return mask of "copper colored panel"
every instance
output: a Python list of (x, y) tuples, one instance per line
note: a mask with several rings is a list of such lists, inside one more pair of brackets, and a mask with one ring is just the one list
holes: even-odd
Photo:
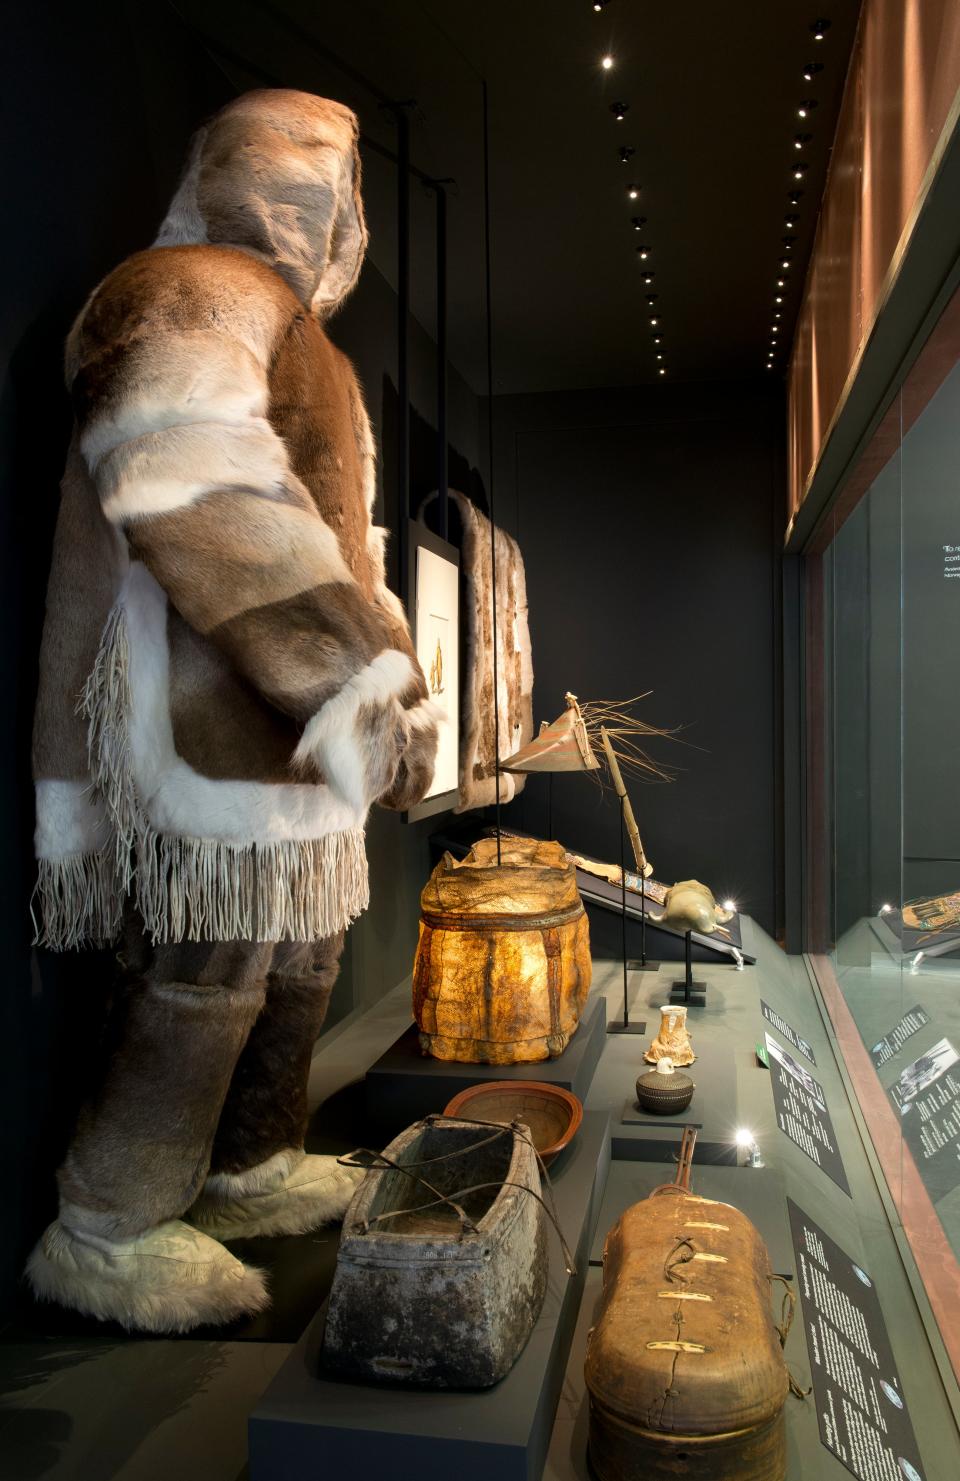
[(849, 73), (789, 372), (790, 511), (795, 514), (815, 470), (852, 372), (868, 339), (927, 181), (928, 172), (960, 86), (960, 7), (952, 0), (865, 0)]

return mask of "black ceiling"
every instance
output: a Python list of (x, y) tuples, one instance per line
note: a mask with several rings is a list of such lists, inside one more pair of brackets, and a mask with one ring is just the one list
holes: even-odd
[[(396, 254), (394, 170), (382, 152), (395, 144), (393, 119), (381, 101), (414, 99), (411, 158), (424, 173), (457, 181), (450, 205), (450, 359), (477, 391), (485, 388), (482, 88), (485, 76), (489, 92), (495, 390), (511, 392), (639, 384), (657, 380), (658, 351), (671, 381), (782, 375), (799, 300), (858, 14), (858, 0), (830, 0), (819, 9), (811, 0), (689, 0), (675, 4), (612, 0), (596, 13), (590, 0), (348, 0), (336, 5), (294, 0), (184, 0), (177, 8), (207, 38), (237, 86), (267, 82), (327, 91), (358, 109), (365, 138), (365, 190), (372, 231), (371, 257), (392, 280)], [(434, 326), (433, 197), (416, 183), (413, 190), (412, 309), (429, 330)], [(822, 41), (816, 41), (810, 24), (822, 16), (831, 22)], [(808, 61), (822, 66), (810, 82), (801, 75)], [(630, 104), (621, 122), (610, 109), (616, 101)], [(622, 145), (636, 150), (625, 166), (617, 158)], [(816, 104), (805, 120), (797, 115), (804, 99)], [(772, 340), (784, 345), (766, 371)], [(630, 182), (642, 187), (636, 202), (626, 196)], [(651, 249), (646, 264), (637, 257), (638, 244)]]

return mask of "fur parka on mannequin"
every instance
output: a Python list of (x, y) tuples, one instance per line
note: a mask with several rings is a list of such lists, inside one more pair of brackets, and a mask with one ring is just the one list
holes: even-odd
[(384, 582), (384, 531), (371, 524), (376, 469), (369, 421), (352, 368), (321, 327), (357, 281), (365, 248), (356, 119), (345, 107), (307, 94), (278, 90), (246, 94), (220, 112), (195, 140), (189, 166), (153, 247), (129, 258), (95, 289), (70, 333), (65, 364), (77, 422), (65, 473), (49, 590), (34, 741), (39, 876), (34, 908), (39, 942), (57, 949), (114, 939), (131, 894), (152, 940), (306, 940), (326, 938), (344, 928), (368, 903), (363, 824), (371, 802), (407, 807), (423, 795), (433, 769), (437, 727), (402, 609)]

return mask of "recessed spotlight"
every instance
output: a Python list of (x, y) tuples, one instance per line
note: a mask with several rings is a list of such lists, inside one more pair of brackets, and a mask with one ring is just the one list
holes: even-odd
[(662, 336), (655, 335), (653, 338), (653, 343), (656, 345), (660, 345), (662, 342)]
[(651, 247), (644, 245), (639, 245), (636, 250), (638, 256), (641, 261), (647, 261), (651, 252)]
[(647, 222), (647, 218), (642, 216), (636, 216), (631, 218), (631, 224), (636, 231), (641, 231)]
[(783, 259), (780, 264), (781, 269), (785, 271), (790, 269), (791, 264), (789, 259)]
[(626, 102), (615, 102), (610, 105), (609, 111), (614, 114), (616, 121), (620, 122), (624, 120), (626, 114), (629, 110), (630, 105)]
[(830, 20), (825, 18), (818, 18), (811, 24), (810, 29), (815, 41), (819, 42), (823, 40), (831, 24)]
[(794, 143), (795, 150), (802, 150), (805, 146), (811, 142), (813, 136), (808, 133), (800, 133), (795, 136)]
[(781, 239), (784, 245), (784, 249), (788, 252), (792, 250), (797, 238), (793, 235), (784, 235)]
[(797, 226), (798, 222), (798, 218), (794, 217), (785, 217), (785, 225), (791, 229)]
[(785, 286), (785, 279), (780, 278), (776, 280), (776, 285), (779, 289)]
[(804, 193), (802, 190), (797, 190), (788, 192), (788, 199), (792, 207), (798, 207), (801, 199)]
[(656, 317), (651, 317), (649, 322), (652, 327), (656, 327), (659, 323), (659, 319)]
[(662, 376), (667, 373), (665, 367), (660, 367), (658, 373)]
[(647, 285), (652, 284), (656, 275), (651, 271), (643, 273), (643, 282)]
[(608, 70), (612, 69), (614, 62), (612, 55), (607, 54), (602, 57), (600, 64), (603, 70)]
[(798, 106), (797, 115), (801, 118), (806, 118), (817, 106), (817, 100), (813, 99), (803, 99)]
[(619, 162), (626, 165), (636, 152), (635, 146), (620, 146), (618, 153)]
[(599, 13), (606, 5), (610, 3), (610, 0), (593, 0), (592, 8), (594, 12)]
[(639, 196), (641, 187), (637, 184), (630, 183), (627, 187), (627, 195), (629, 200), (636, 200)]
[(661, 361), (663, 358), (663, 354), (659, 352), (658, 352), (655, 357), (657, 361)]
[(649, 293), (645, 296), (648, 304), (653, 304), (658, 298), (658, 293)]
[(802, 71), (803, 80), (808, 81), (812, 81), (815, 76), (823, 70), (823, 64), (818, 62), (811, 61), (804, 64)]
[(774, 321), (778, 321), (782, 318), (782, 314), (779, 310), (774, 313)]

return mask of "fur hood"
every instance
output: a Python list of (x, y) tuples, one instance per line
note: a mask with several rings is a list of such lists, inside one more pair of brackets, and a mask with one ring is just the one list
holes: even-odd
[(335, 312), (358, 280), (368, 238), (360, 193), (361, 176), (357, 119), (349, 109), (331, 100), (290, 89), (264, 90), (249, 92), (224, 107), (194, 137), (187, 168), (156, 240), (156, 246), (213, 244), (243, 249), (275, 269), (320, 320)]

